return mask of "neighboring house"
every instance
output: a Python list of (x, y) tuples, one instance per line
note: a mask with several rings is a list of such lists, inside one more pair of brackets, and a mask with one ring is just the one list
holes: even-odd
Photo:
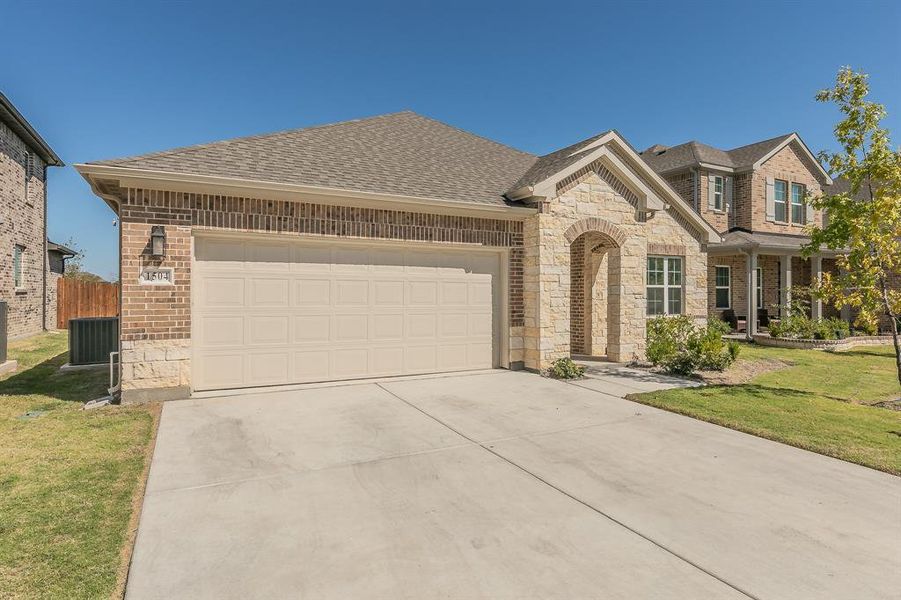
[(47, 195), (46, 183), (47, 167), (64, 165), (61, 160), (5, 96), (0, 92), (0, 299), (8, 303), (8, 334), (10, 338), (22, 337), (55, 327), (55, 317), (50, 319), (49, 310), (51, 281), (46, 233)]
[(48, 271), (47, 278), (47, 297), (46, 305), (47, 309), (46, 318), (46, 329), (55, 329), (57, 325), (58, 293), (58, 285), (59, 279), (65, 275), (66, 259), (76, 256), (77, 252), (65, 246), (47, 240)]
[[(801, 259), (801, 246), (809, 240), (804, 231), (806, 224), (822, 225), (823, 215), (806, 203), (806, 198), (824, 193), (833, 181), (797, 134), (793, 133), (730, 150), (722, 150), (694, 141), (672, 147), (653, 146), (641, 153), (642, 158), (709, 222), (723, 235), (724, 241), (709, 248), (708, 265), (708, 311), (711, 316), (722, 316), (724, 311), (731, 310), (741, 319), (747, 320), (749, 335), (755, 332), (759, 321), (776, 315), (780, 307), (788, 303), (792, 286), (808, 286), (822, 274), (823, 270), (833, 268), (835, 253), (825, 250), (809, 259)], [(811, 315), (816, 318), (823, 315), (823, 303), (814, 301)]]
[(721, 240), (719, 234), (614, 131), (609, 131), (540, 158), (407, 111), (343, 123), (211, 143), (140, 156), (76, 165), (94, 191), (116, 211), (120, 218), (122, 391), (124, 401), (181, 397), (196, 391), (497, 367), (545, 369), (556, 359), (581, 352), (625, 361), (644, 354), (646, 315), (678, 313), (707, 318), (707, 244)]

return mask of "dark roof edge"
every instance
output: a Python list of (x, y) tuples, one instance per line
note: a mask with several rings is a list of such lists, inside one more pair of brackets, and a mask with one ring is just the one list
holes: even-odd
[(50, 165), (55, 166), (64, 166), (63, 161), (59, 157), (4, 94), (0, 91), (0, 119), (7, 121), (9, 126), (33, 149)]
[(51, 240), (47, 239), (47, 251), (56, 251), (62, 254), (72, 256), (76, 256), (79, 254), (77, 252), (71, 249), (66, 246), (52, 242)]

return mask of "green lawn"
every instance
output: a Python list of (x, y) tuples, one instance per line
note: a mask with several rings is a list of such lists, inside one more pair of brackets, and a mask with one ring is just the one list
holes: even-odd
[[(156, 406), (110, 407), (82, 411), (83, 402), (104, 395), (108, 377), (107, 369), (60, 373), (57, 368), (66, 362), (67, 335), (49, 333), (10, 343), (10, 357), (20, 360), (18, 371), (0, 378), (0, 566), (0, 598), (107, 598), (121, 594), (124, 559), (130, 550), (130, 526), (137, 493), (141, 490), (155, 424)], [(41, 417), (21, 418), (28, 411), (46, 411)]]
[(895, 474), (901, 476), (901, 412), (869, 405), (901, 396), (894, 365), (893, 349), (889, 346), (864, 347), (841, 353), (775, 348), (743, 344), (740, 360), (776, 359), (792, 363), (790, 367), (760, 374), (744, 384), (670, 390), (630, 396), (633, 400)]

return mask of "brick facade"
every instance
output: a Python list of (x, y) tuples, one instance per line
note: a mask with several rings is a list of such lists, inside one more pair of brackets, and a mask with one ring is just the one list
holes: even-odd
[[(129, 393), (148, 388), (171, 388), (174, 394), (183, 395), (190, 386), (191, 280), (192, 229), (271, 233), (287, 235), (463, 244), (509, 248), (508, 285), (510, 362), (522, 361), (523, 289), (523, 225), (520, 221), (418, 213), (392, 210), (331, 206), (302, 202), (138, 189), (128, 189), (121, 192), (120, 203), (123, 376), (123, 393), (137, 398), (141, 394)], [(139, 273), (144, 266), (173, 267), (175, 277), (174, 286), (143, 286), (138, 283)], [(166, 256), (162, 260), (151, 258), (149, 243), (152, 225), (164, 225), (166, 233)]]
[[(790, 201), (790, 183), (800, 183), (805, 185), (809, 195), (816, 196), (822, 193), (822, 175), (816, 176), (817, 168), (811, 161), (798, 150), (794, 143), (785, 147), (764, 163), (753, 174), (750, 188), (753, 208), (750, 212), (750, 221), (739, 221), (738, 226), (755, 231), (799, 235), (803, 235), (804, 225), (790, 223), (777, 223), (766, 220), (766, 180), (768, 176), (787, 181)], [(822, 211), (814, 211), (814, 224), (822, 226)]]
[[(0, 258), (0, 299), (8, 303), (8, 334), (11, 339), (39, 333), (46, 327), (55, 327), (55, 323), (45, 322), (44, 276), (47, 269), (44, 190), (46, 177), (46, 164), (23, 140), (4, 123), (0, 122)], [(19, 246), (24, 250), (22, 269), (24, 281), (20, 288), (14, 290), (13, 259), (15, 246)], [(26, 174), (30, 171), (30, 175), (26, 184)]]

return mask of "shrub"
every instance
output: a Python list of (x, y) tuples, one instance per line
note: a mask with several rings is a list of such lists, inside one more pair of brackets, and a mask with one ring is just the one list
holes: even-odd
[(805, 315), (793, 315), (782, 319), (777, 323), (771, 324), (769, 331), (771, 336), (779, 338), (808, 339), (830, 340), (843, 339), (851, 334), (848, 324), (840, 319), (834, 318), (813, 320)]
[(715, 317), (708, 320), (708, 327), (717, 331), (721, 336), (728, 334), (732, 332), (731, 324), (719, 318)]
[(566, 357), (555, 360), (552, 364), (549, 370), (549, 375), (558, 379), (575, 379), (583, 376), (585, 368), (577, 364), (569, 357)]
[(648, 333), (647, 356), (651, 363), (672, 374), (687, 375), (697, 370), (723, 370), (733, 362), (738, 350), (722, 340), (723, 330), (722, 322), (712, 321), (703, 327), (696, 325), (690, 317), (682, 315), (671, 317), (658, 317), (648, 322)]
[(730, 340), (727, 347), (730, 356), (733, 362), (737, 359), (739, 355), (741, 350), (741, 346), (738, 342), (734, 340)]

